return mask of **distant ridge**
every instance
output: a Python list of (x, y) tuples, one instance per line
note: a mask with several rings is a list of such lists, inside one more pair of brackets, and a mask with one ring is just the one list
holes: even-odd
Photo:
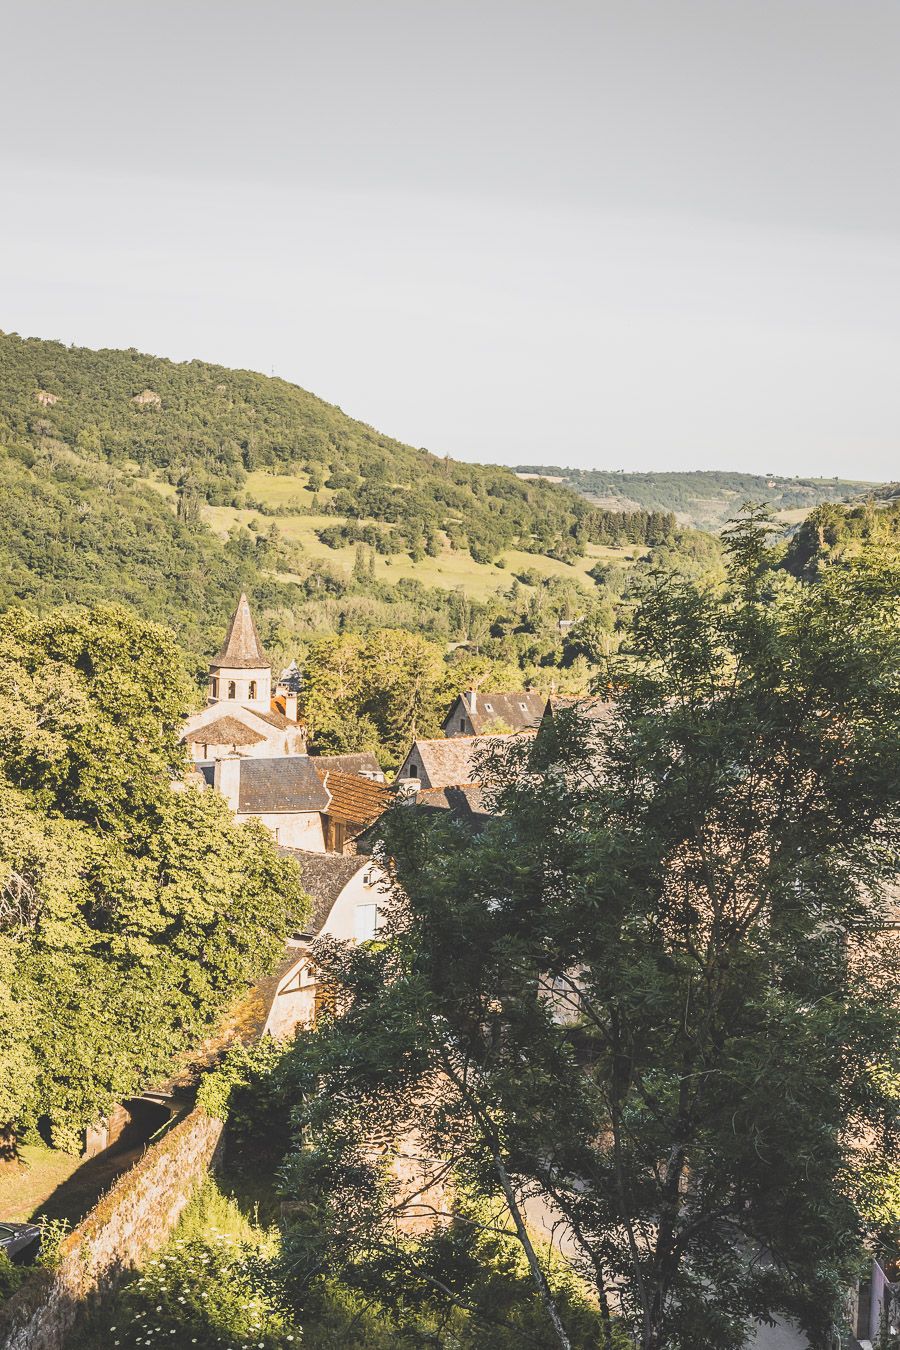
[(664, 510), (674, 512), (680, 524), (715, 531), (721, 528), (747, 500), (766, 502), (777, 512), (802, 514), (825, 501), (840, 501), (884, 491), (884, 486), (860, 480), (793, 477), (720, 471), (622, 472), (527, 465), (516, 468), (517, 476), (531, 482), (540, 477), (576, 491), (595, 504), (611, 510)]

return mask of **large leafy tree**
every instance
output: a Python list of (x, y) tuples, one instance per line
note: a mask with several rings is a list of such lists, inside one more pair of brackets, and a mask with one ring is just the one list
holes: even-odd
[(0, 815), (0, 1005), (3, 1011), (0, 1117), (8, 1132), (44, 1117), (56, 1142), (73, 1145), (79, 1130), (112, 1102), (165, 1073), (176, 1054), (197, 1039), (224, 1006), (278, 958), (289, 923), (302, 914), (304, 903), (296, 867), (279, 855), (263, 827), (238, 827), (218, 795), (184, 788), (185, 758), (177, 740), (180, 723), (192, 700), (191, 685), (170, 634), (118, 607), (59, 611), (41, 619), (21, 609), (0, 619)]
[(398, 806), (387, 837), (397, 879), (386, 942), (371, 950), (325, 949), (320, 956), (346, 990), (347, 1010), (295, 1059), (300, 1077), (314, 1071), (326, 1091), (304, 1097), (305, 1144), (292, 1162), (297, 1187), (310, 1183), (333, 1230), (351, 1239), (410, 1203), (384, 1159), (405, 1139), (439, 1178), (451, 1168), (503, 1204), (528, 1256), (535, 1288), (561, 1346), (574, 1343), (527, 1225), (529, 1212), (559, 1219), (571, 1261), (598, 1292), (608, 1348), (620, 1317), (643, 1350), (742, 1347), (753, 1320), (792, 1314), (820, 1347), (827, 1345), (867, 1232), (889, 1224), (900, 1042), (895, 980), (898, 953), (886, 896), (900, 860), (900, 569), (895, 555), (876, 555), (803, 586), (773, 571), (763, 522), (752, 518), (729, 535), (729, 579), (712, 592), (687, 579), (656, 578), (636, 611), (630, 665), (614, 673), (615, 702), (605, 724), (573, 714), (534, 756), (512, 749), (483, 769), (497, 800), (494, 820), (474, 838)]

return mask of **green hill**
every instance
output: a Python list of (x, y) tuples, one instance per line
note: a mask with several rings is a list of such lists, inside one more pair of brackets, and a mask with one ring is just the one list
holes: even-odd
[(384, 555), (408, 552), (415, 558), (436, 552), (444, 542), (485, 564), (509, 547), (566, 560), (583, 555), (586, 543), (606, 544), (626, 538), (640, 543), (671, 528), (671, 522), (644, 519), (646, 512), (612, 513), (593, 507), (577, 494), (544, 481), (522, 482), (507, 468), (459, 463), (397, 442), (290, 383), (247, 371), (236, 371), (198, 361), (176, 363), (134, 351), (90, 350), (7, 334), (0, 335), (0, 442), (36, 447), (48, 439), (106, 464), (135, 466), (143, 477), (156, 473), (177, 490), (185, 514), (204, 504), (237, 508), (257, 505), (247, 490), (248, 474), (272, 470), (295, 479), (278, 512), (335, 516), (329, 543), (367, 542)]
[(707, 530), (718, 530), (748, 501), (768, 503), (785, 523), (796, 523), (809, 511), (823, 502), (844, 500), (878, 486), (857, 480), (806, 478), (713, 471), (638, 473), (572, 469), (548, 466), (520, 466), (516, 471), (526, 482), (550, 481), (577, 491), (594, 504), (610, 510), (641, 510), (674, 512), (680, 524)]
[(152, 619), (167, 622), (197, 659), (216, 644), (238, 590), (251, 592), (272, 654), (293, 653), (306, 637), (336, 630), (366, 631), (378, 626), (407, 627), (449, 644), (487, 633), (502, 659), (541, 662), (560, 646), (558, 619), (580, 613), (598, 596), (597, 569), (626, 568), (649, 549), (674, 544), (675, 518), (663, 512), (601, 510), (563, 486), (521, 481), (507, 468), (462, 464), (396, 442), (285, 381), (194, 361), (180, 364), (132, 351), (94, 351), (0, 333), (0, 606), (23, 602), (38, 610), (68, 601), (122, 600)]

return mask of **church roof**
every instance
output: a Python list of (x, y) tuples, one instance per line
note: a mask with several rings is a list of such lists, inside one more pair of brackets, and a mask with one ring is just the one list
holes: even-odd
[(248, 746), (262, 742), (265, 738), (248, 727), (244, 723), (229, 715), (225, 715), (188, 732), (183, 739), (190, 743), (213, 745)]
[(246, 595), (242, 593), (230, 622), (224, 643), (213, 661), (212, 665), (229, 669), (252, 669), (269, 667), (270, 663), (262, 647), (250, 610)]
[(240, 760), (239, 777), (238, 811), (242, 814), (258, 815), (268, 813), (323, 812), (328, 810), (331, 798), (305, 754), (284, 757), (248, 759)]

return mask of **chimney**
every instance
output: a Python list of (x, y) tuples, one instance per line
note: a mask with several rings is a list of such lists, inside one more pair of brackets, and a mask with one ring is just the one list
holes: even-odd
[(215, 763), (214, 772), (214, 787), (224, 796), (233, 812), (237, 812), (239, 800), (241, 758), (237, 756), (229, 756), (218, 759)]
[(473, 687), (468, 692), (467, 699), (469, 711), (473, 713), (477, 712), (477, 690)]
[(285, 705), (285, 714), (290, 721), (298, 722), (298, 696), (296, 692), (292, 692), (286, 691), (284, 695)]

